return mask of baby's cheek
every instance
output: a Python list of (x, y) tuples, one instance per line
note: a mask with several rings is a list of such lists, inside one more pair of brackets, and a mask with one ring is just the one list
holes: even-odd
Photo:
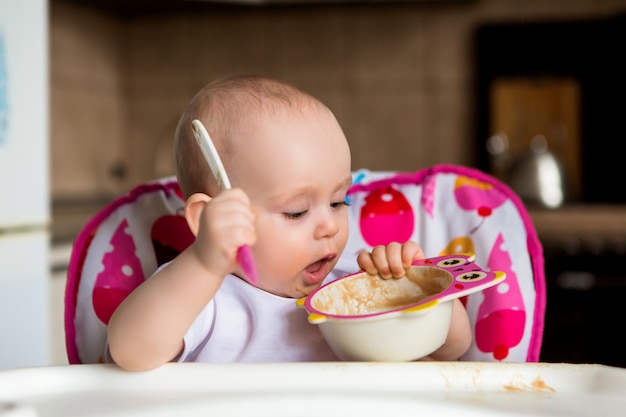
[(266, 276), (278, 279), (283, 276), (292, 276), (298, 271), (303, 269), (306, 265), (302, 265), (308, 261), (307, 257), (303, 255), (295, 243), (292, 243), (287, 239), (270, 242), (257, 244), (258, 248), (258, 260), (255, 259), (257, 264), (257, 268), (262, 270)]

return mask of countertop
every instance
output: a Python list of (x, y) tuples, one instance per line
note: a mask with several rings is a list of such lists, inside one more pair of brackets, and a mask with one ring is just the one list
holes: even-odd
[(340, 362), (334, 363), (196, 364), (167, 364), (152, 371), (142, 372), (126, 372), (112, 365), (80, 365), (18, 369), (0, 372), (0, 417), (37, 416), (61, 417), (83, 416), (184, 416), (201, 415), (232, 416), (274, 416), (327, 417), (399, 415), (450, 416), (476, 417), (481, 416), (626, 416), (626, 369), (597, 365), (534, 363), (420, 362)]
[(528, 208), (529, 213), (538, 232), (541, 237), (548, 239), (557, 235), (563, 237), (571, 236), (584, 237), (602, 236), (608, 238), (626, 238), (626, 206), (618, 205), (572, 205), (554, 209), (540, 209)]

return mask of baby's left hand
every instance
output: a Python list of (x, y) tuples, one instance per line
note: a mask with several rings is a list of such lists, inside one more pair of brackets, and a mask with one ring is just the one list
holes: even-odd
[(386, 246), (382, 245), (377, 246), (372, 249), (371, 253), (366, 251), (359, 253), (357, 260), (360, 268), (373, 275), (378, 274), (385, 279), (402, 277), (411, 266), (412, 262), (417, 259), (424, 259), (424, 254), (420, 246), (416, 242), (408, 241), (403, 244), (395, 242), (390, 243)]

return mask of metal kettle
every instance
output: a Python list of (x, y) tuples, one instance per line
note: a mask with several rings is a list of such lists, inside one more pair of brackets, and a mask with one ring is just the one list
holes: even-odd
[(542, 135), (535, 135), (530, 142), (530, 149), (528, 153), (512, 163), (507, 170), (505, 180), (525, 203), (538, 205), (548, 208), (557, 208), (563, 204), (565, 197), (564, 176), (562, 166), (556, 157), (548, 149), (546, 137)]

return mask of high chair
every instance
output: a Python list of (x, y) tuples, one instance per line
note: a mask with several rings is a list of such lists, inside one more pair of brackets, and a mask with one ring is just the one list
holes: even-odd
[[(376, 245), (412, 239), (421, 245), (427, 257), (458, 253), (474, 253), (476, 263), (484, 269), (504, 271), (508, 277), (501, 284), (462, 299), (470, 318), (474, 336), (472, 345), (462, 360), (473, 361), (538, 362), (543, 334), (546, 291), (542, 248), (530, 217), (518, 196), (507, 186), (488, 174), (471, 168), (453, 165), (437, 165), (414, 172), (388, 172), (361, 170), (353, 172), (353, 185), (348, 192), (350, 232), (345, 254), (357, 254)], [(169, 177), (140, 185), (112, 202), (88, 222), (78, 235), (74, 243), (69, 266), (65, 297), (65, 323), (67, 355), (70, 364), (103, 363), (107, 324), (115, 309), (129, 293), (146, 279), (161, 265), (170, 260), (187, 247), (194, 239), (183, 216), (184, 201), (175, 178)]]

